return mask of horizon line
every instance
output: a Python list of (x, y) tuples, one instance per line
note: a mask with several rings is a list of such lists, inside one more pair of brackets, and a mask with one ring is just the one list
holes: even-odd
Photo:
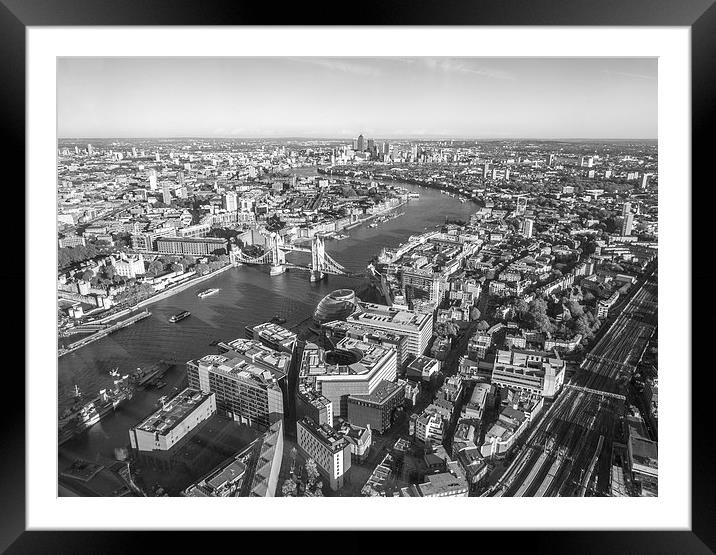
[[(619, 141), (658, 141), (658, 137), (628, 137), (624, 138), (604, 137), (555, 137), (551, 138), (543, 137), (496, 137), (492, 136), (478, 137), (447, 136), (435, 135), (427, 135), (425, 136), (381, 137), (366, 137), (375, 140), (393, 140), (402, 141), (413, 140), (492, 141), (559, 141), (563, 142), (584, 141), (602, 141), (606, 142)], [(356, 137), (301, 136), (291, 135), (269, 136), (265, 137), (257, 136), (230, 136), (216, 135), (212, 136), (202, 135), (179, 135), (175, 136), (90, 136), (58, 137), (57, 140), (69, 140), (92, 139), (108, 140), (153, 139), (157, 140), (164, 139), (206, 139), (259, 140), (288, 140), (292, 139), (309, 140), (320, 140), (343, 141), (352, 140)]]

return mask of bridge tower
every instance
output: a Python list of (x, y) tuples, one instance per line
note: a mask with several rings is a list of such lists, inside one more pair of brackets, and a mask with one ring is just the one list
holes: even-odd
[(312, 257), (310, 276), (309, 278), (310, 282), (317, 282), (322, 280), (325, 276), (323, 272), (325, 261), (325, 250), (324, 239), (316, 233), (313, 238), (311, 251)]
[(280, 248), (283, 244), (282, 238), (276, 233), (272, 233), (270, 237), (270, 250), (272, 254), (272, 259), (270, 269), (270, 275), (272, 276), (281, 274), (286, 271), (286, 263), (285, 252)]

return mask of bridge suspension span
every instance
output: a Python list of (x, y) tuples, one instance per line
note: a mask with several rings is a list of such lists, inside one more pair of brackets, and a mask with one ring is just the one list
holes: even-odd
[[(352, 275), (344, 267), (325, 252), (324, 238), (317, 234), (312, 238), (311, 249), (285, 244), (281, 236), (273, 232), (269, 237), (267, 250), (262, 255), (256, 256), (247, 255), (241, 250), (232, 251), (230, 255), (232, 262), (236, 265), (240, 264), (257, 265), (270, 265), (270, 275), (277, 275), (283, 273), (289, 268), (305, 269), (310, 271), (310, 282), (321, 281), (327, 274), (336, 275)], [(286, 256), (287, 252), (302, 252), (311, 253), (311, 266), (303, 266), (286, 262)]]

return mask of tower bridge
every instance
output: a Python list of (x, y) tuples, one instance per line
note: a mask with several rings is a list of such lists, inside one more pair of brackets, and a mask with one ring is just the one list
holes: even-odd
[[(318, 234), (314, 235), (311, 244), (311, 249), (302, 247), (286, 244), (281, 236), (274, 232), (269, 237), (268, 248), (264, 254), (254, 257), (247, 255), (241, 250), (231, 251), (230, 256), (232, 263), (236, 264), (263, 265), (270, 265), (270, 275), (278, 275), (283, 273), (289, 268), (305, 269), (310, 271), (310, 281), (314, 282), (322, 280), (327, 274), (353, 276), (360, 275), (350, 273), (340, 264), (333, 259), (325, 250), (324, 238)], [(311, 262), (309, 267), (286, 262), (286, 256), (288, 252), (300, 252), (311, 253)]]

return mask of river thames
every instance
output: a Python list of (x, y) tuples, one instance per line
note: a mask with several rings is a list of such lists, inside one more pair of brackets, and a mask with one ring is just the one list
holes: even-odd
[[(98, 457), (113, 458), (114, 448), (128, 445), (128, 429), (155, 410), (160, 396), (174, 394), (183, 384), (185, 376), (184, 362), (217, 351), (210, 343), (217, 340), (229, 340), (244, 336), (244, 327), (268, 321), (276, 314), (287, 320), (284, 326), (291, 327), (311, 316), (321, 298), (337, 288), (350, 288), (369, 297), (369, 279), (329, 276), (319, 283), (310, 283), (307, 271), (293, 270), (272, 278), (265, 267), (245, 266), (234, 268), (149, 306), (150, 317), (58, 359), (58, 397), (60, 410), (71, 403), (73, 389), (76, 384), (87, 397), (95, 395), (99, 389), (112, 386), (111, 370), (118, 368), (120, 373), (125, 374), (163, 359), (173, 360), (179, 363), (163, 378), (168, 385), (160, 390), (137, 391), (133, 399), (115, 413), (105, 418), (81, 436), (60, 447), (60, 459), (80, 457), (95, 461)], [(326, 240), (326, 251), (350, 272), (365, 273), (367, 264), (384, 247), (393, 247), (405, 242), (409, 236), (421, 233), (445, 222), (446, 217), (465, 220), (477, 209), (475, 204), (442, 194), (437, 190), (399, 183), (404, 188), (421, 195), (395, 211), (404, 215), (371, 228), (366, 224), (348, 231), (349, 238), (341, 240)], [(168, 321), (169, 316), (182, 310), (191, 311), (191, 317), (174, 324)], [(208, 288), (220, 288), (220, 292), (203, 299), (197, 298), (197, 292)]]

